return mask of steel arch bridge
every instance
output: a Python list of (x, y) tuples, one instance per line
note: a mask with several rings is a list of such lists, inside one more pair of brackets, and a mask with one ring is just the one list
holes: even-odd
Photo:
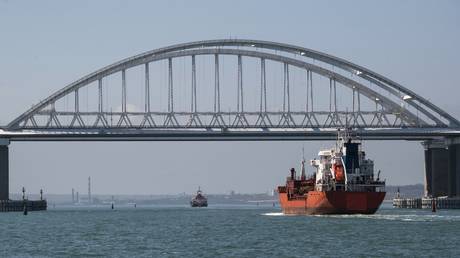
[[(200, 140), (221, 139), (280, 139), (329, 138), (334, 137), (336, 128), (350, 127), (370, 137), (381, 138), (427, 139), (439, 136), (460, 135), (460, 122), (455, 118), (421, 96), (386, 77), (343, 59), (303, 47), (267, 41), (236, 39), (224, 39), (192, 42), (161, 48), (130, 57), (102, 68), (64, 87), (26, 111), (7, 125), (3, 133), (8, 138), (19, 140), (88, 139), (101, 140), (138, 139), (195, 139)], [(141, 85), (140, 103), (134, 109), (128, 96), (131, 91), (131, 84)], [(81, 99), (84, 92), (86, 96), (86, 102)], [(165, 80), (153, 81), (163, 76)], [(184, 76), (178, 78), (178, 72)]]

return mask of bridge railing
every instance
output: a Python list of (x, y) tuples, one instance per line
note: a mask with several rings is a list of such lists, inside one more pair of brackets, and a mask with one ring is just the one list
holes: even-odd
[[(381, 111), (364, 111), (357, 113), (351, 113), (344, 111), (330, 112), (326, 111), (304, 112), (295, 111), (291, 112), (217, 112), (151, 112), (147, 113), (141, 112), (81, 112), (77, 113), (71, 112), (61, 112), (41, 111), (36, 113), (34, 117), (26, 121), (21, 128), (28, 129), (64, 128), (68, 129), (77, 128), (138, 128), (341, 128), (345, 127), (362, 128), (392, 128), (413, 127), (415, 126), (406, 124), (402, 118), (397, 114)], [(414, 127), (422, 127), (421, 124)]]

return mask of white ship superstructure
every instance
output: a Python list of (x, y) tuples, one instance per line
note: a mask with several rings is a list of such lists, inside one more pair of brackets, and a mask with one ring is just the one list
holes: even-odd
[[(315, 188), (316, 191), (334, 191), (338, 190), (353, 191), (365, 191), (370, 187), (376, 187), (376, 182), (380, 182), (380, 170), (376, 180), (374, 180), (374, 163), (372, 159), (367, 159), (364, 151), (362, 151), (360, 142), (352, 142), (351, 139), (345, 131), (343, 134), (340, 134), (335, 148), (322, 150), (318, 152), (319, 159), (315, 159), (311, 160), (311, 165), (316, 167)], [(384, 182), (382, 182), (381, 186), (384, 186)]]

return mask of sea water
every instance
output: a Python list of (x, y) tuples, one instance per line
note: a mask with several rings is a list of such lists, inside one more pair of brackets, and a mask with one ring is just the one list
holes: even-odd
[(55, 207), (43, 212), (30, 212), (26, 217), (20, 213), (0, 213), (0, 257), (203, 257), (396, 257), (460, 257), (460, 210), (439, 210), (435, 214), (428, 210), (395, 209), (385, 203), (375, 215), (286, 216), (276, 207), (249, 205), (234, 206), (210, 204), (208, 208), (193, 208), (186, 206), (116, 206), (112, 211), (109, 205), (90, 207)]

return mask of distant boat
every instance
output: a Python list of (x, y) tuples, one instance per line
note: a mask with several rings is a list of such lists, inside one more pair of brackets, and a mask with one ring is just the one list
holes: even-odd
[(199, 188), (195, 196), (194, 196), (190, 202), (192, 208), (193, 207), (206, 207), (208, 206), (207, 199), (203, 194), (200, 188)]

